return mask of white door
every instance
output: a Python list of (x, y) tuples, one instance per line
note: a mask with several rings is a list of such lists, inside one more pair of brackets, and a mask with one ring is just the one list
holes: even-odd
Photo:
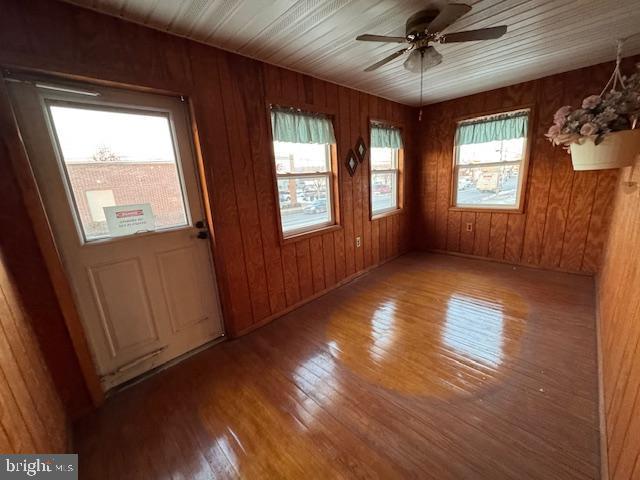
[(112, 387), (223, 335), (219, 301), (207, 234), (201, 222), (204, 216), (185, 103), (175, 97), (80, 85), (61, 85), (35, 81), (9, 80), (8, 85), (21, 131), (60, 255), (66, 270), (104, 388)]

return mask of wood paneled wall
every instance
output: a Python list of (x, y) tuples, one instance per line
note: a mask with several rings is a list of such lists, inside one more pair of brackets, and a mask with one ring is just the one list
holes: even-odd
[[(570, 158), (562, 149), (551, 145), (544, 136), (551, 123), (555, 110), (565, 104), (577, 105), (587, 94), (600, 92), (612, 71), (612, 64), (601, 64), (596, 66), (573, 71), (433, 105), (426, 107), (426, 121), (419, 131), (422, 159), (418, 167), (419, 183), (419, 247), (486, 257), (506, 262), (574, 272), (593, 273), (597, 271), (607, 231), (618, 170), (575, 172), (572, 168)], [(493, 111), (514, 109), (525, 105), (532, 105), (534, 124), (524, 214), (450, 211), (451, 181), (456, 118)], [(467, 222), (472, 224), (472, 232), (466, 230)], [(629, 59), (625, 63), (628, 67), (633, 60)]]
[[(405, 198), (411, 198), (415, 149), (409, 121), (415, 112), (408, 107), (253, 60), (66, 4), (48, 0), (18, 1), (0, 0), (0, 65), (30, 69), (182, 94), (189, 98), (197, 129), (214, 228), (215, 259), (227, 331), (234, 335), (248, 331), (304, 301), (408, 249), (411, 201), (400, 215), (369, 221), (368, 182), (368, 161), (360, 165), (353, 179), (347, 172), (343, 159), (361, 134), (368, 143), (368, 116), (406, 124)], [(343, 229), (281, 246), (279, 242), (266, 106), (266, 97), (279, 97), (288, 102), (333, 110), (335, 114)], [(20, 228), (2, 230), (1, 236), (11, 240), (7, 255), (19, 256), (27, 268), (44, 269), (40, 256), (25, 257), (20, 244), (24, 236), (33, 236), (27, 215), (17, 215), (12, 219)], [(77, 365), (66, 365), (59, 373), (60, 358), (44, 351), (61, 391), (72, 392), (72, 380), (82, 378)], [(64, 397), (71, 411), (78, 411), (77, 398), (87, 403), (88, 396)], [(67, 332), (56, 322), (57, 334), (72, 352)], [(35, 282), (50, 292), (47, 275), (40, 275)], [(2, 193), (20, 204), (17, 188)], [(59, 315), (54, 299), (46, 299), (53, 315)], [(4, 131), (2, 137), (17, 142), (16, 135)], [(355, 236), (362, 236), (362, 248), (355, 248)], [(46, 318), (36, 320), (36, 332)], [(11, 162), (4, 158), (3, 167), (10, 168)]]
[(56, 392), (29, 321), (18, 297), (19, 293), (14, 289), (0, 260), (0, 453), (66, 452), (70, 444), (70, 428), (63, 406)]
[[(640, 270), (640, 158), (634, 167), (622, 169), (616, 193), (614, 210), (602, 265), (602, 271), (598, 279), (597, 288), (601, 342), (602, 369), (609, 475), (612, 480), (640, 479)], [(625, 182), (634, 182), (629, 187)]]
[[(368, 162), (361, 164), (352, 178), (348, 175), (344, 160), (349, 149), (353, 148), (359, 136), (367, 140), (369, 116), (409, 124), (411, 109), (392, 102), (283, 69), (192, 43), (189, 48), (194, 80), (193, 103), (202, 144), (212, 200), (217, 249), (224, 264), (228, 301), (232, 333), (241, 333), (368, 268), (408, 250), (408, 212), (370, 222)], [(266, 104), (268, 100), (276, 98), (291, 105), (333, 112), (338, 156), (342, 229), (282, 245), (279, 239), (271, 162), (272, 157)], [(411, 128), (405, 128), (408, 158), (405, 163), (409, 173), (413, 163)], [(356, 236), (362, 237), (362, 248), (355, 248)]]
[[(21, 197), (18, 174), (13, 171), (10, 144), (15, 141), (16, 132), (4, 88), (0, 89), (0, 261), (4, 274), (2, 283), (7, 290), (6, 294), (12, 299), (11, 310), (0, 311), (0, 318), (12, 312), (19, 316), (18, 320), (30, 326), (39, 342), (40, 349), (48, 364), (51, 377), (62, 400), (67, 407), (68, 412), (79, 413), (86, 410), (91, 404), (89, 392), (80, 371), (80, 365), (76, 355), (44, 263), (27, 209)], [(33, 334), (25, 329), (21, 334), (28, 338)], [(2, 360), (0, 366), (12, 368)]]
[[(64, 3), (45, 0), (0, 0), (0, 61), (2, 65), (181, 94), (188, 97), (195, 122), (214, 228), (215, 260), (228, 333), (239, 335), (377, 264), (408, 250), (416, 231), (420, 247), (466, 253), (518, 263), (573, 271), (596, 272), (605, 237), (616, 180), (615, 171), (573, 173), (568, 156), (541, 137), (558, 105), (577, 102), (584, 92), (598, 92), (610, 71), (609, 65), (585, 69), (426, 107), (419, 140), (412, 126), (417, 111), (402, 105)], [(342, 229), (283, 245), (279, 242), (266, 105), (267, 98), (275, 97), (292, 104), (333, 110), (338, 144)], [(455, 117), (501, 108), (508, 109), (526, 103), (534, 104), (535, 133), (524, 214), (450, 212), (448, 208)], [(81, 411), (90, 403), (72, 347), (34, 239), (34, 234), (15, 183), (3, 191), (2, 212), (14, 228), (3, 228), (0, 236), (4, 258), (11, 259), (12, 284), (19, 290), (43, 292), (28, 300), (34, 304), (30, 318), (57, 387), (70, 413)], [(368, 162), (360, 165), (354, 177), (349, 176), (344, 165), (345, 154), (361, 134), (367, 141), (368, 117), (404, 123), (406, 144), (405, 209), (402, 214), (369, 221)], [(12, 160), (3, 154), (0, 159), (3, 171), (11, 171)], [(3, 141), (19, 141), (14, 132), (1, 131)], [(362, 248), (355, 248), (355, 236), (362, 237)], [(469, 222), (475, 226), (470, 234), (462, 226)]]

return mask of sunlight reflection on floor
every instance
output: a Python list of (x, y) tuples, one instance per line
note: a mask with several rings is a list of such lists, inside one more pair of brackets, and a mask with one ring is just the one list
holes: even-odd
[[(431, 291), (432, 286), (418, 287), (409, 292), (394, 288), (393, 277), (365, 292), (358, 292), (357, 299), (365, 295), (384, 299), (366, 312), (362, 312), (362, 303), (347, 299), (334, 310), (326, 331), (327, 340), (334, 343), (337, 358), (352, 371), (369, 382), (403, 394), (424, 395), (446, 398), (459, 395), (468, 396), (497, 382), (505, 373), (504, 357), (512, 358), (518, 352), (528, 316), (528, 306), (521, 296), (499, 282), (470, 273), (439, 271), (438, 291)], [(474, 286), (483, 284), (483, 292), (487, 292), (487, 283), (491, 283), (491, 299)], [(446, 304), (442, 302), (443, 291), (448, 293)]]

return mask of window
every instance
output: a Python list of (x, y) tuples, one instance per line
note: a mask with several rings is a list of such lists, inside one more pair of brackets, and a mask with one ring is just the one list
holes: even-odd
[(334, 189), (335, 181), (332, 154), (335, 138), (331, 120), (327, 116), (302, 112), (292, 109), (272, 108), (271, 113), (275, 167), (282, 233), (284, 238), (330, 226), (336, 224)]
[(94, 222), (106, 222), (106, 217), (104, 211), (104, 207), (116, 206), (115, 198), (112, 190), (90, 190), (85, 192), (86, 197), (91, 220)]
[(455, 143), (454, 176), (452, 206), (459, 208), (520, 210), (523, 203), (523, 183), (526, 173), (527, 143), (529, 110), (518, 111), (467, 120), (458, 123)]
[(145, 212), (145, 221), (140, 231), (157, 230), (180, 227), (188, 224), (187, 210), (174, 145), (174, 139), (168, 115), (163, 112), (139, 111), (133, 110), (50, 102), (47, 106), (55, 134), (72, 201), (81, 232), (86, 242), (120, 235), (108, 221), (109, 213), (116, 207)]
[(371, 126), (370, 177), (370, 195), (372, 216), (379, 215), (400, 209), (400, 190), (399, 186), (401, 153), (403, 145), (400, 130), (396, 128), (374, 123)]

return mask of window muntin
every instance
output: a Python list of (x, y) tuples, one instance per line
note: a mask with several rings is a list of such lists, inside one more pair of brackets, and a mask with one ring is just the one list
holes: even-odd
[[(459, 122), (456, 139), (453, 179), (453, 206), (459, 208), (498, 209), (518, 209), (522, 203), (524, 165), (526, 157), (528, 121), (529, 110), (523, 110), (504, 114), (495, 115)], [(460, 144), (461, 129), (466, 124), (473, 124), (481, 131), (486, 124), (486, 129), (471, 136), (467, 135), (466, 143)], [(515, 118), (519, 119), (517, 125), (502, 123), (509, 122)]]
[(169, 117), (166, 113), (70, 104), (57, 104), (52, 102), (47, 104), (52, 126), (54, 130), (71, 199), (81, 234), (86, 242), (118, 236), (110, 231), (105, 215), (105, 208), (143, 205), (151, 213), (154, 230), (182, 227), (188, 224), (187, 206)]
[[(334, 174), (333, 169), (331, 141), (335, 141), (331, 124), (329, 118), (309, 114), (293, 113), (289, 108), (285, 113), (285, 120), (290, 124), (273, 125), (277, 120), (272, 110), (272, 126), (274, 131), (274, 140), (273, 144), (278, 200), (283, 238), (324, 228), (335, 224)], [(278, 141), (277, 136), (299, 141)]]
[(375, 215), (398, 209), (398, 178), (399, 148), (382, 148), (372, 147), (370, 154), (371, 176), (370, 182), (372, 215)]

